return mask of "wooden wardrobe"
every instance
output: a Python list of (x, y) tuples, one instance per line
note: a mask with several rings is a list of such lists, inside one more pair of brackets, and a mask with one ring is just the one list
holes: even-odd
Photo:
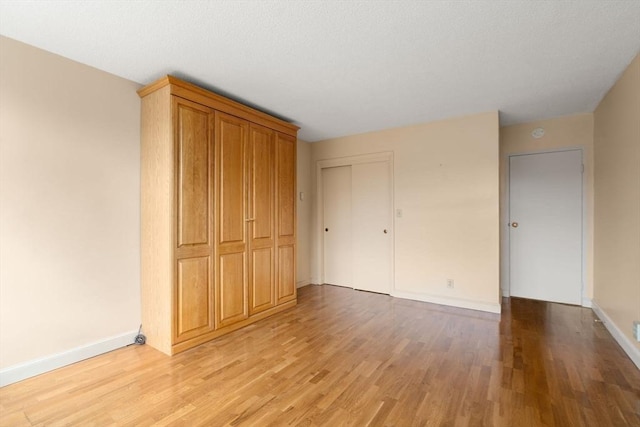
[(295, 267), (296, 241), (296, 138), (298, 127), (173, 77), (167, 76), (139, 90), (142, 114), (141, 129), (141, 264), (142, 327), (148, 344), (170, 356), (296, 305)]

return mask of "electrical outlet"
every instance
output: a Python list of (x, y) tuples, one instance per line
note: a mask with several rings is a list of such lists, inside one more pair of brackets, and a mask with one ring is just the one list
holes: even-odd
[(640, 321), (634, 321), (633, 326), (634, 326), (633, 330), (633, 334), (636, 340), (636, 341), (640, 342)]
[(454, 280), (452, 279), (447, 279), (447, 288), (453, 289), (454, 287)]

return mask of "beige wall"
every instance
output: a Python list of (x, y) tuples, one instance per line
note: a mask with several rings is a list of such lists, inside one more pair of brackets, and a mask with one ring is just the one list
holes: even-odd
[(137, 329), (140, 321), (139, 246), (139, 101), (134, 83), (0, 36), (0, 369), (105, 340)]
[[(394, 157), (394, 209), (403, 209), (403, 218), (395, 218), (395, 254), (394, 258), (395, 280), (394, 294), (428, 301), (493, 311), (499, 311), (499, 265), (498, 206), (499, 202), (498, 169), (499, 159), (498, 146), (499, 132), (497, 111), (477, 115), (408, 127), (380, 131), (312, 143), (312, 159), (314, 169), (318, 160), (391, 151)], [(320, 242), (317, 205), (313, 208), (312, 258), (314, 283), (320, 281)], [(455, 281), (455, 289), (448, 289), (445, 282), (450, 277)], [(317, 176), (314, 170), (311, 183), (315, 189)]]
[[(312, 205), (311, 176), (311, 144), (298, 139), (297, 148), (297, 271), (296, 280), (299, 287), (311, 283), (311, 268), (310, 257), (311, 239), (310, 235), (311, 229), (311, 209)], [(304, 193), (304, 200), (300, 200), (300, 193)]]
[(595, 203), (594, 301), (636, 349), (636, 355), (640, 355), (640, 346), (632, 336), (632, 322), (640, 319), (640, 56), (637, 56), (599, 105), (594, 113)]
[[(507, 172), (508, 158), (510, 154), (559, 150), (566, 148), (582, 148), (585, 170), (584, 179), (585, 211), (585, 284), (583, 296), (583, 303), (588, 305), (593, 296), (593, 117), (592, 113), (588, 113), (504, 127), (500, 128), (500, 184), (501, 218), (500, 222), (501, 238), (501, 287), (504, 295), (509, 295), (508, 271), (509, 265), (508, 230), (507, 224), (509, 221), (508, 216), (507, 189), (508, 179)], [(545, 130), (544, 137), (537, 139), (531, 136), (532, 131), (540, 126)]]

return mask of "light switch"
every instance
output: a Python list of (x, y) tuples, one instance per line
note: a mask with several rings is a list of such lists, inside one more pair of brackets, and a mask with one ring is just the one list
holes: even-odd
[(300, 191), (299, 196), (300, 201), (304, 201), (304, 192), (301, 192)]

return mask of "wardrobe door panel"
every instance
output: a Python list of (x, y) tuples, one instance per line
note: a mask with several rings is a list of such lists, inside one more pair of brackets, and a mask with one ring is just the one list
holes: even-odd
[(296, 163), (296, 139), (286, 135), (278, 134), (277, 139), (277, 168), (278, 190), (278, 237), (294, 237), (295, 233), (295, 185)]
[(274, 146), (273, 131), (268, 129), (252, 125), (250, 131), (250, 142), (251, 148), (250, 153), (251, 157), (250, 161), (251, 185), (251, 208), (253, 221), (252, 226), (252, 239), (273, 239), (273, 232), (274, 200), (275, 196), (274, 185)]
[(249, 197), (249, 235), (251, 256), (249, 257), (250, 285), (249, 302), (250, 314), (254, 314), (275, 306), (276, 300), (274, 255), (275, 247), (274, 212), (275, 196), (275, 155), (274, 132), (269, 129), (252, 124), (250, 128), (249, 149), (249, 172), (250, 176)]
[(209, 305), (212, 288), (210, 284), (210, 257), (189, 258), (178, 260), (177, 265), (177, 285), (175, 303), (176, 322), (175, 341), (179, 342), (209, 331), (213, 329), (213, 321)]
[(217, 244), (218, 272), (216, 287), (217, 327), (227, 326), (244, 319), (248, 317), (247, 232), (246, 204), (247, 200), (247, 152), (249, 123), (245, 121), (223, 113), (216, 112), (216, 144), (218, 164), (217, 171), (217, 231), (218, 240)]
[(251, 271), (250, 302), (250, 315), (272, 307), (275, 305), (274, 263), (273, 248), (264, 248), (262, 249), (252, 249), (253, 256), (251, 261), (252, 267)]
[(175, 98), (174, 103), (174, 110), (176, 118), (176, 128), (177, 210), (177, 239), (178, 247), (189, 245), (209, 245), (211, 216), (210, 198), (212, 194), (211, 181), (210, 152), (212, 144), (209, 119), (211, 111), (205, 107)]
[(295, 248), (292, 244), (287, 246), (280, 246), (278, 254), (278, 302), (280, 303), (288, 301), (296, 298), (295, 264)]
[(220, 231), (219, 238), (221, 243), (245, 242), (245, 190), (246, 186), (245, 155), (247, 135), (247, 122), (218, 112), (217, 117), (217, 142), (220, 152), (220, 166), (219, 170), (220, 200), (218, 207), (220, 219)]
[(247, 318), (248, 316), (247, 309), (246, 290), (244, 284), (246, 283), (245, 272), (245, 257), (244, 253), (233, 253), (220, 256), (220, 280), (219, 317), (220, 326), (226, 326)]
[(178, 343), (215, 330), (213, 295), (213, 208), (212, 204), (213, 192), (213, 110), (198, 104), (176, 97), (172, 97), (174, 140), (175, 176), (175, 202), (176, 233), (175, 248), (176, 276), (173, 294), (173, 343)]
[(277, 272), (278, 281), (277, 288), (277, 303), (279, 304), (296, 299), (296, 287), (295, 280), (296, 274), (295, 253), (296, 235), (295, 188), (296, 166), (296, 138), (284, 134), (276, 133), (276, 159), (277, 223)]

